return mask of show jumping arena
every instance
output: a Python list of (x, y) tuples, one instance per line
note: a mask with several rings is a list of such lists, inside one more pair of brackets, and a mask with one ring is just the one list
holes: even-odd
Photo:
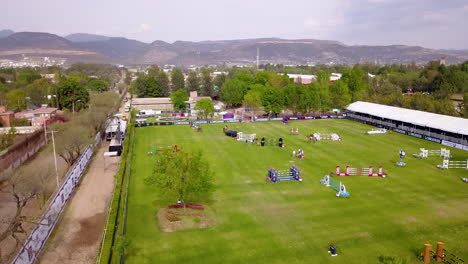
[[(468, 170), (454, 167), (464, 167), (468, 158), (468, 152), (393, 132), (378, 136), (370, 136), (366, 133), (377, 128), (348, 120), (325, 119), (321, 120), (290, 120), (286, 125), (280, 121), (227, 124), (228, 128), (242, 132), (242, 140), (250, 141), (253, 133), (258, 143), (240, 143), (222, 132), (225, 124), (203, 124), (203, 133), (196, 133), (187, 125), (136, 127), (131, 160), (125, 241), (130, 241), (125, 250), (125, 264), (156, 263), (160, 264), (175, 263), (231, 264), (250, 263), (282, 263), (307, 264), (311, 263), (380, 264), (382, 258), (394, 258), (408, 261), (400, 263), (420, 263), (419, 256), (424, 244), (442, 240), (449, 251), (464, 260), (468, 260), (468, 184), (460, 179), (468, 177)], [(213, 172), (215, 190), (212, 202), (200, 205), (204, 210), (188, 208), (186, 212), (195, 215), (202, 213), (205, 218), (195, 227), (188, 226), (183, 230), (169, 231), (157, 214), (162, 210), (185, 210), (167, 207), (178, 201), (163, 202), (145, 179), (152, 174), (160, 152), (174, 151), (174, 145), (184, 153), (192, 153), (200, 149)], [(409, 153), (421, 153), (420, 148), (432, 150), (448, 149), (452, 157), (446, 162), (449, 169), (438, 169), (436, 165), (443, 165), (445, 159), (434, 153), (423, 159), (412, 157)], [(269, 167), (284, 171), (276, 175), (279, 182), (265, 181)], [(320, 144), (310, 144), (306, 138), (314, 131), (320, 131)], [(394, 163), (399, 160), (398, 152), (403, 149), (409, 154), (404, 160), (407, 165), (402, 168)], [(331, 171), (355, 176), (341, 177), (329, 176), (329, 183), (319, 184)], [(302, 183), (292, 178), (291, 167), (299, 167)], [(329, 243), (336, 245), (338, 256), (333, 257), (327, 252)], [(308, 157), (302, 160), (291, 154), (300, 148)], [(272, 141), (272, 146), (261, 147), (261, 138)], [(300, 137), (291, 133), (291, 127), (300, 131)], [(174, 225), (183, 226), (188, 224), (183, 220)], [(278, 147), (280, 137), (285, 147)], [(345, 192), (337, 198), (342, 186)], [(342, 138), (340, 142), (330, 141)]]

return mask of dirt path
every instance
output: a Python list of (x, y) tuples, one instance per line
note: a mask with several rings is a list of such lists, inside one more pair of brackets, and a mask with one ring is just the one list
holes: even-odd
[(102, 234), (107, 215), (107, 209), (112, 196), (112, 192), (114, 185), (114, 176), (118, 169), (120, 157), (103, 157), (104, 152), (108, 151), (108, 142), (104, 141), (92, 161), (88, 170), (70, 203), (64, 212), (56, 230), (47, 243), (39, 263), (49, 264), (52, 263), (93, 263), (98, 253)]

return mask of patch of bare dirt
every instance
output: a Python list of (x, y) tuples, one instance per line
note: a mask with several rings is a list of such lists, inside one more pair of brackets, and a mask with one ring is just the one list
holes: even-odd
[(89, 217), (79, 220), (80, 227), (77, 233), (73, 234), (73, 237), (71, 241), (70, 246), (74, 248), (77, 247), (84, 247), (92, 245), (96, 243), (101, 237), (102, 228), (104, 224), (106, 216), (104, 212), (95, 214), (94, 216)]
[(193, 229), (202, 228), (206, 228), (210, 226), (210, 223), (204, 212), (194, 211), (188, 209), (187, 208), (185, 212), (183, 208), (177, 209), (173, 209), (161, 208), (157, 213), (157, 218), (160, 228), (162, 232), (176, 232), (176, 231)]

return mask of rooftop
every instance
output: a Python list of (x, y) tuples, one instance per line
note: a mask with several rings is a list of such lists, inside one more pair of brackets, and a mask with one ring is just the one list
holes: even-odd
[(358, 101), (350, 104), (347, 108), (348, 110), (380, 117), (399, 121), (421, 126), (427, 127), (458, 134), (468, 135), (468, 119), (438, 114), (416, 110), (407, 109), (403, 108), (372, 103)]

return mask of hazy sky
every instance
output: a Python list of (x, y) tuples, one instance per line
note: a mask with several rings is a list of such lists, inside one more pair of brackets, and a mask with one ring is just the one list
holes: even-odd
[(468, 49), (468, 0), (283, 0), (152, 0), (82, 0), (78, 1), (62, 0), (1, 0), (3, 12), (0, 18), (0, 29), (11, 29), (15, 31), (36, 31), (47, 32), (63, 35), (82, 32), (112, 36), (122, 36), (147, 42), (162, 40), (172, 42), (176, 40), (209, 40), (272, 37), (295, 39), (308, 38), (338, 40), (348, 44), (377, 44), (381, 45), (400, 44), (418, 45), (433, 48), (447, 48)]

